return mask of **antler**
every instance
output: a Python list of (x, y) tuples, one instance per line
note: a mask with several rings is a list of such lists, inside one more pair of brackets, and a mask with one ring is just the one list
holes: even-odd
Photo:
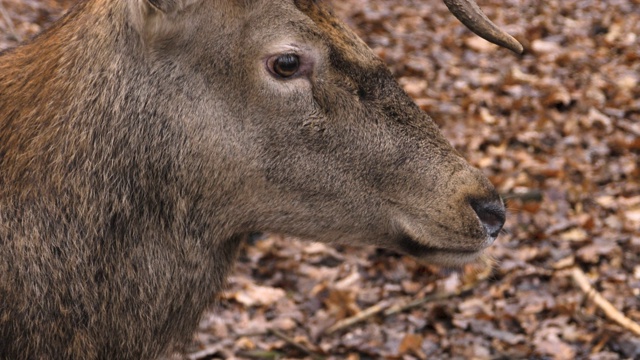
[(479, 36), (493, 43), (511, 50), (520, 55), (523, 51), (523, 46), (514, 38), (499, 28), (487, 17), (473, 0), (442, 0), (449, 9), (451, 13), (473, 32)]

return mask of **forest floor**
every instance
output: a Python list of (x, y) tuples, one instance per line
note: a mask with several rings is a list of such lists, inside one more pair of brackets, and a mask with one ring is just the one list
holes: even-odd
[[(505, 231), (487, 252), (495, 261), (492, 269), (471, 265), (456, 273), (417, 263), (412, 258), (373, 248), (335, 247), (272, 235), (246, 244), (219, 304), (201, 320), (199, 330), (185, 356), (191, 359), (298, 359), (640, 359), (640, 334), (632, 329), (640, 320), (640, 0), (479, 0), (487, 15), (525, 44), (526, 53), (519, 57), (488, 43), (467, 31), (438, 0), (334, 0), (336, 11), (363, 38), (386, 63), (418, 105), (433, 117), (452, 144), (491, 179), (507, 202), (509, 213)], [(0, 0), (0, 50), (39, 32), (68, 6), (69, 0)], [(625, 326), (615, 321), (607, 307), (596, 304), (600, 300), (620, 312)]]

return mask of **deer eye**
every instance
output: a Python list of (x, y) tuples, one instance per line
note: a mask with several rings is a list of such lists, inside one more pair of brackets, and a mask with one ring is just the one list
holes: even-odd
[(285, 54), (273, 58), (269, 63), (269, 67), (270, 71), (276, 75), (281, 78), (289, 78), (297, 74), (300, 67), (300, 59), (298, 55), (292, 54)]

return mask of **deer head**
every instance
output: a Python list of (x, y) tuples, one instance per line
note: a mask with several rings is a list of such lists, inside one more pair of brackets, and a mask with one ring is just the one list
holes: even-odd
[[(322, 1), (302, 0), (236, 1), (152, 0), (139, 2), (135, 14), (144, 45), (155, 61), (173, 63), (194, 79), (188, 84), (199, 91), (186, 116), (175, 119), (190, 128), (188, 143), (198, 152), (187, 166), (196, 169), (204, 194), (215, 194), (210, 201), (215, 210), (234, 215), (226, 222), (228, 232), (263, 231), (282, 233), (320, 241), (375, 245), (413, 255), (428, 261), (449, 265), (461, 264), (477, 257), (498, 235), (505, 218), (503, 205), (494, 188), (480, 172), (468, 165), (443, 137), (434, 122), (416, 106), (396, 82), (383, 62), (350, 30), (331, 14)], [(489, 21), (472, 1), (446, 0), (452, 12), (476, 33), (520, 53), (520, 44)], [(232, 201), (222, 210), (217, 207), (221, 192)]]

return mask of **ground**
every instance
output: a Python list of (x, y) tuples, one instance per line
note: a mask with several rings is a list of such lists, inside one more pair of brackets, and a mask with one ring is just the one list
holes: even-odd
[[(509, 213), (504, 233), (488, 252), (495, 260), (492, 268), (470, 266), (457, 273), (419, 264), (408, 257), (370, 248), (334, 247), (271, 235), (245, 246), (220, 304), (205, 316), (185, 356), (192, 359), (236, 358), (241, 359), (327, 358), (336, 359), (640, 359), (640, 332), (634, 328), (640, 320), (640, 0), (479, 0), (488, 16), (524, 43), (526, 53), (520, 57), (489, 44), (467, 31), (437, 0), (334, 0), (336, 11), (384, 59), (409, 94), (434, 118), (456, 148), (491, 179), (508, 203)], [(40, 31), (69, 5), (70, 0), (0, 0), (0, 48), (10, 47)], [(620, 325), (600, 300), (621, 312)], [(584, 274), (591, 297), (578, 285)], [(344, 320), (360, 320), (350, 325)]]

